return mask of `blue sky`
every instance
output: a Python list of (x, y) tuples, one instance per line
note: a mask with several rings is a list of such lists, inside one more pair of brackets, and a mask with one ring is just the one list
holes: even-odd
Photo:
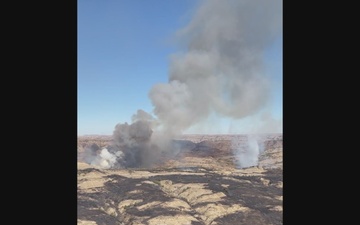
[[(149, 99), (148, 92), (155, 83), (168, 83), (169, 56), (181, 50), (172, 40), (172, 36), (180, 28), (186, 25), (199, 2), (198, 0), (175, 0), (171, 1), (163, 0), (78, 0), (78, 135), (95, 134), (112, 134), (114, 128), (117, 123), (131, 122), (131, 117), (139, 108), (151, 113), (153, 108)], [(271, 46), (265, 54), (265, 59), (268, 73), (273, 79), (274, 90), (271, 105), (272, 114), (274, 118), (282, 120), (282, 39), (280, 38)], [(219, 125), (210, 131), (216, 133), (228, 133), (230, 122), (225, 119), (218, 119)]]

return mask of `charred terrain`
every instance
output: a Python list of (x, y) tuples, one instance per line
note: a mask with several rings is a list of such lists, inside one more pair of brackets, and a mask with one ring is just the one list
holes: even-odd
[(139, 167), (116, 169), (104, 169), (84, 162), (84, 150), (89, 147), (96, 151), (105, 147), (111, 140), (112, 136), (84, 136), (78, 137), (78, 224), (97, 224), (101, 225), (122, 224), (171, 225), (182, 224), (226, 225), (243, 224), (259, 225), (282, 224), (282, 204), (283, 196), (282, 192), (283, 182), (282, 173), (283, 169), (282, 158), (282, 134), (267, 134), (260, 137), (263, 148), (259, 156), (257, 165), (239, 169), (234, 140), (240, 145), (246, 141), (247, 135), (185, 135), (173, 142), (181, 146), (180, 150), (172, 154), (162, 154), (153, 166), (145, 168)]

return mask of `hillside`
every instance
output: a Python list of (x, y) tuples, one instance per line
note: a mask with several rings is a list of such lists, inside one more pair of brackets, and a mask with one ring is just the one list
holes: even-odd
[(265, 135), (260, 138), (265, 148), (259, 157), (258, 165), (242, 169), (238, 167), (234, 141), (240, 146), (246, 139), (245, 135), (190, 135), (184, 136), (176, 141), (185, 147), (175, 155), (165, 156), (152, 168), (110, 169), (103, 169), (81, 162), (82, 149), (95, 144), (100, 148), (106, 147), (106, 143), (111, 141), (111, 137), (80, 137), (78, 143), (79, 160), (78, 165), (78, 224), (124, 224), (146, 224), (150, 225), (173, 224), (203, 224), (207, 225), (262, 224), (282, 224), (282, 189), (283, 185), (282, 172), (282, 135)]

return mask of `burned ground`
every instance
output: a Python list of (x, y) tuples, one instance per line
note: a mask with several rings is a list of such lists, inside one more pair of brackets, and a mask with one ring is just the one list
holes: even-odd
[[(154, 168), (148, 169), (137, 168), (117, 170), (104, 170), (82, 163), (78, 163), (78, 224), (115, 224), (146, 224), (151, 225), (170, 224), (204, 224), (208, 225), (221, 224), (227, 225), (240, 224), (277, 224), (282, 224), (282, 159), (278, 158), (273, 159), (268, 157), (282, 156), (282, 140), (273, 140), (268, 141), (267, 149), (261, 157), (260, 163), (265, 160), (269, 167), (252, 167), (244, 169), (236, 169), (233, 164), (228, 142), (219, 140), (215, 141), (209, 140), (182, 142), (191, 147), (189, 150), (178, 155), (179, 159), (172, 159)], [(276, 161), (275, 166), (269, 164)], [(265, 154), (271, 151), (275, 154)]]

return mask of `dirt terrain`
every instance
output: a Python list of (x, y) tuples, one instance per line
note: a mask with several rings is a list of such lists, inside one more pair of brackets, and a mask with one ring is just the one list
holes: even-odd
[(125, 225), (129, 224), (164, 225), (188, 225), (202, 224), (206, 225), (265, 224), (282, 224), (282, 202), (283, 198), (282, 189), (283, 185), (282, 172), (282, 134), (269, 134), (261, 137), (265, 150), (259, 155), (259, 162), (257, 166), (241, 169), (237, 166), (234, 151), (233, 139), (238, 139), (240, 144), (247, 137), (243, 135), (184, 135), (181, 139), (177, 140), (188, 147), (186, 151), (179, 152), (175, 157), (169, 158), (165, 157), (151, 169), (137, 168), (113, 170), (109, 169), (105, 170), (80, 162), (84, 148), (93, 145), (103, 149), (111, 139), (111, 136), (84, 136), (78, 138), (78, 224), (94, 224), (103, 225), (120, 224)]

